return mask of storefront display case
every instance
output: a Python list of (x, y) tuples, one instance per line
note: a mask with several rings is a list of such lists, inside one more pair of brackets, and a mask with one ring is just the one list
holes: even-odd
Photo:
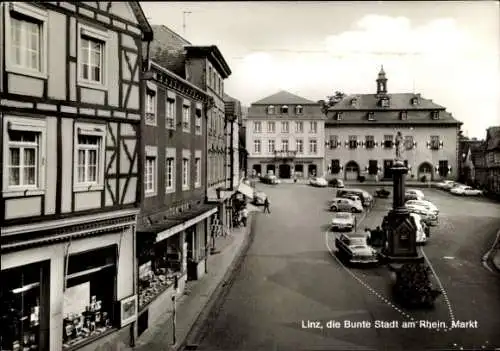
[(47, 267), (41, 264), (33, 264), (2, 271), (1, 294), (1, 312), (0, 314), (2, 330), (1, 335), (1, 350), (24, 351), (31, 351), (36, 350), (40, 351), (47, 350), (45, 342), (49, 338), (43, 335), (47, 333), (40, 325), (45, 323), (41, 313), (46, 305), (48, 296), (45, 293), (46, 284), (44, 283), (43, 274), (48, 274)]
[(151, 250), (144, 250), (139, 258), (139, 286), (138, 301), (139, 311), (149, 304), (159, 295), (170, 287), (176, 286), (182, 269), (182, 252), (180, 248), (178, 236), (174, 236), (163, 241), (155, 244)]
[(106, 334), (115, 328), (115, 297), (116, 263), (117, 249), (114, 245), (109, 247), (93, 251), (90, 251), (69, 256), (68, 271), (66, 278), (66, 288), (64, 293), (63, 320), (63, 350), (71, 349), (89, 342)]

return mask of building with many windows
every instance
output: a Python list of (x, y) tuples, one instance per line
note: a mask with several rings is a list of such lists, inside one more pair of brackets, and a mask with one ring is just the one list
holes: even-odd
[(486, 135), (485, 146), (486, 175), (486, 187), (487, 191), (498, 198), (500, 195), (500, 126), (495, 126), (487, 129)]
[(139, 206), (142, 179), (139, 146), (144, 83), (139, 78), (143, 61), (142, 42), (152, 40), (152, 31), (138, 2), (4, 2), (0, 5), (2, 53), (0, 106), (2, 154), (2, 195), (0, 203), (1, 242), (2, 350), (63, 350), (80, 348), (95, 349), (94, 341), (105, 335), (128, 344), (131, 332), (127, 325), (135, 321), (136, 292), (135, 245), (135, 227)]
[(220, 210), (212, 217), (210, 222), (216, 223), (220, 222), (227, 228), (229, 224), (231, 204), (230, 200), (235, 191), (229, 190), (230, 180), (227, 176), (228, 156), (227, 150), (228, 144), (225, 116), (224, 89), (224, 80), (230, 76), (231, 71), (222, 54), (216, 46), (195, 46), (162, 24), (153, 26), (155, 39), (151, 46), (151, 56), (158, 64), (205, 91), (213, 100), (213, 105), (208, 108), (207, 112), (207, 184), (207, 202), (218, 203)]
[(409, 179), (431, 181), (447, 178), (454, 179), (458, 176), (458, 137), (461, 124), (445, 108), (418, 94), (410, 93), (388, 93), (386, 76), (382, 67), (376, 81), (376, 94), (355, 94), (347, 96), (328, 110), (325, 130), (326, 148), (325, 156), (328, 173), (332, 176), (344, 179), (355, 180), (362, 175), (369, 179), (392, 179), (391, 169), (395, 156), (395, 145), (397, 132), (401, 132), (403, 139), (401, 149), (403, 158), (409, 169)]
[(145, 95), (146, 106), (143, 122), (142, 144), (144, 168), (144, 185), (141, 197), (141, 210), (137, 225), (138, 301), (138, 335), (140, 335), (161, 316), (172, 308), (171, 296), (176, 291), (183, 291), (186, 280), (196, 280), (205, 273), (208, 248), (208, 228), (207, 219), (218, 211), (216, 205), (205, 204), (206, 186), (206, 168), (207, 150), (206, 146), (207, 128), (206, 110), (213, 102), (206, 92), (150, 60)]
[(246, 120), (246, 141), (248, 154), (247, 158), (248, 172), (256, 174), (262, 174), (272, 173), (283, 179), (307, 177), (324, 174), (324, 116), (321, 111), (320, 104), (290, 93), (286, 91), (281, 91), (273, 95), (269, 96), (251, 104)]

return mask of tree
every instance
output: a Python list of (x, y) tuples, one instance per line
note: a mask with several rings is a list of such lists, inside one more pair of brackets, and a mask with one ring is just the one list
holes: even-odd
[(327, 100), (320, 100), (319, 102), (321, 105), (322, 111), (325, 115), (327, 113), (328, 109), (329, 108), (336, 105), (339, 102), (346, 96), (346, 94), (340, 91), (335, 91), (333, 95), (327, 96)]

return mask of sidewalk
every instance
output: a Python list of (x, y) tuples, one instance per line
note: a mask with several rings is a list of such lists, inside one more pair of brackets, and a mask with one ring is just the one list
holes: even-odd
[(204, 310), (206, 305), (210, 302), (219, 285), (223, 284), (226, 277), (226, 273), (230, 274), (238, 259), (245, 251), (250, 241), (250, 234), (252, 220), (255, 214), (250, 213), (247, 227), (236, 228), (227, 235), (216, 238), (216, 251), (208, 256), (207, 263), (207, 272), (200, 280), (187, 282), (184, 293), (177, 296), (176, 315), (176, 344), (173, 346), (173, 322), (172, 313), (165, 315), (156, 324), (149, 327), (137, 340), (134, 348), (121, 348), (120, 351), (178, 351), (184, 346), (186, 338)]

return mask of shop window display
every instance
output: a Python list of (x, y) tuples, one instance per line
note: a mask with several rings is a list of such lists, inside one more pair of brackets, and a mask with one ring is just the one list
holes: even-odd
[(114, 327), (115, 290), (117, 249), (115, 245), (109, 247), (93, 251), (70, 255), (67, 264), (66, 287), (64, 294), (63, 346), (63, 350), (101, 336)]
[(48, 264), (37, 263), (2, 271), (1, 296), (1, 324), (2, 328), (1, 339), (1, 350), (23, 351), (34, 350), (47, 350), (48, 330), (46, 322), (41, 314), (48, 302), (48, 293), (43, 291), (47, 286), (44, 282), (44, 275), (48, 274)]
[(138, 301), (139, 309), (142, 309), (168, 288), (176, 284), (182, 269), (182, 252), (180, 246), (179, 234), (174, 236), (153, 245), (151, 250), (144, 250), (139, 258), (139, 296)]

